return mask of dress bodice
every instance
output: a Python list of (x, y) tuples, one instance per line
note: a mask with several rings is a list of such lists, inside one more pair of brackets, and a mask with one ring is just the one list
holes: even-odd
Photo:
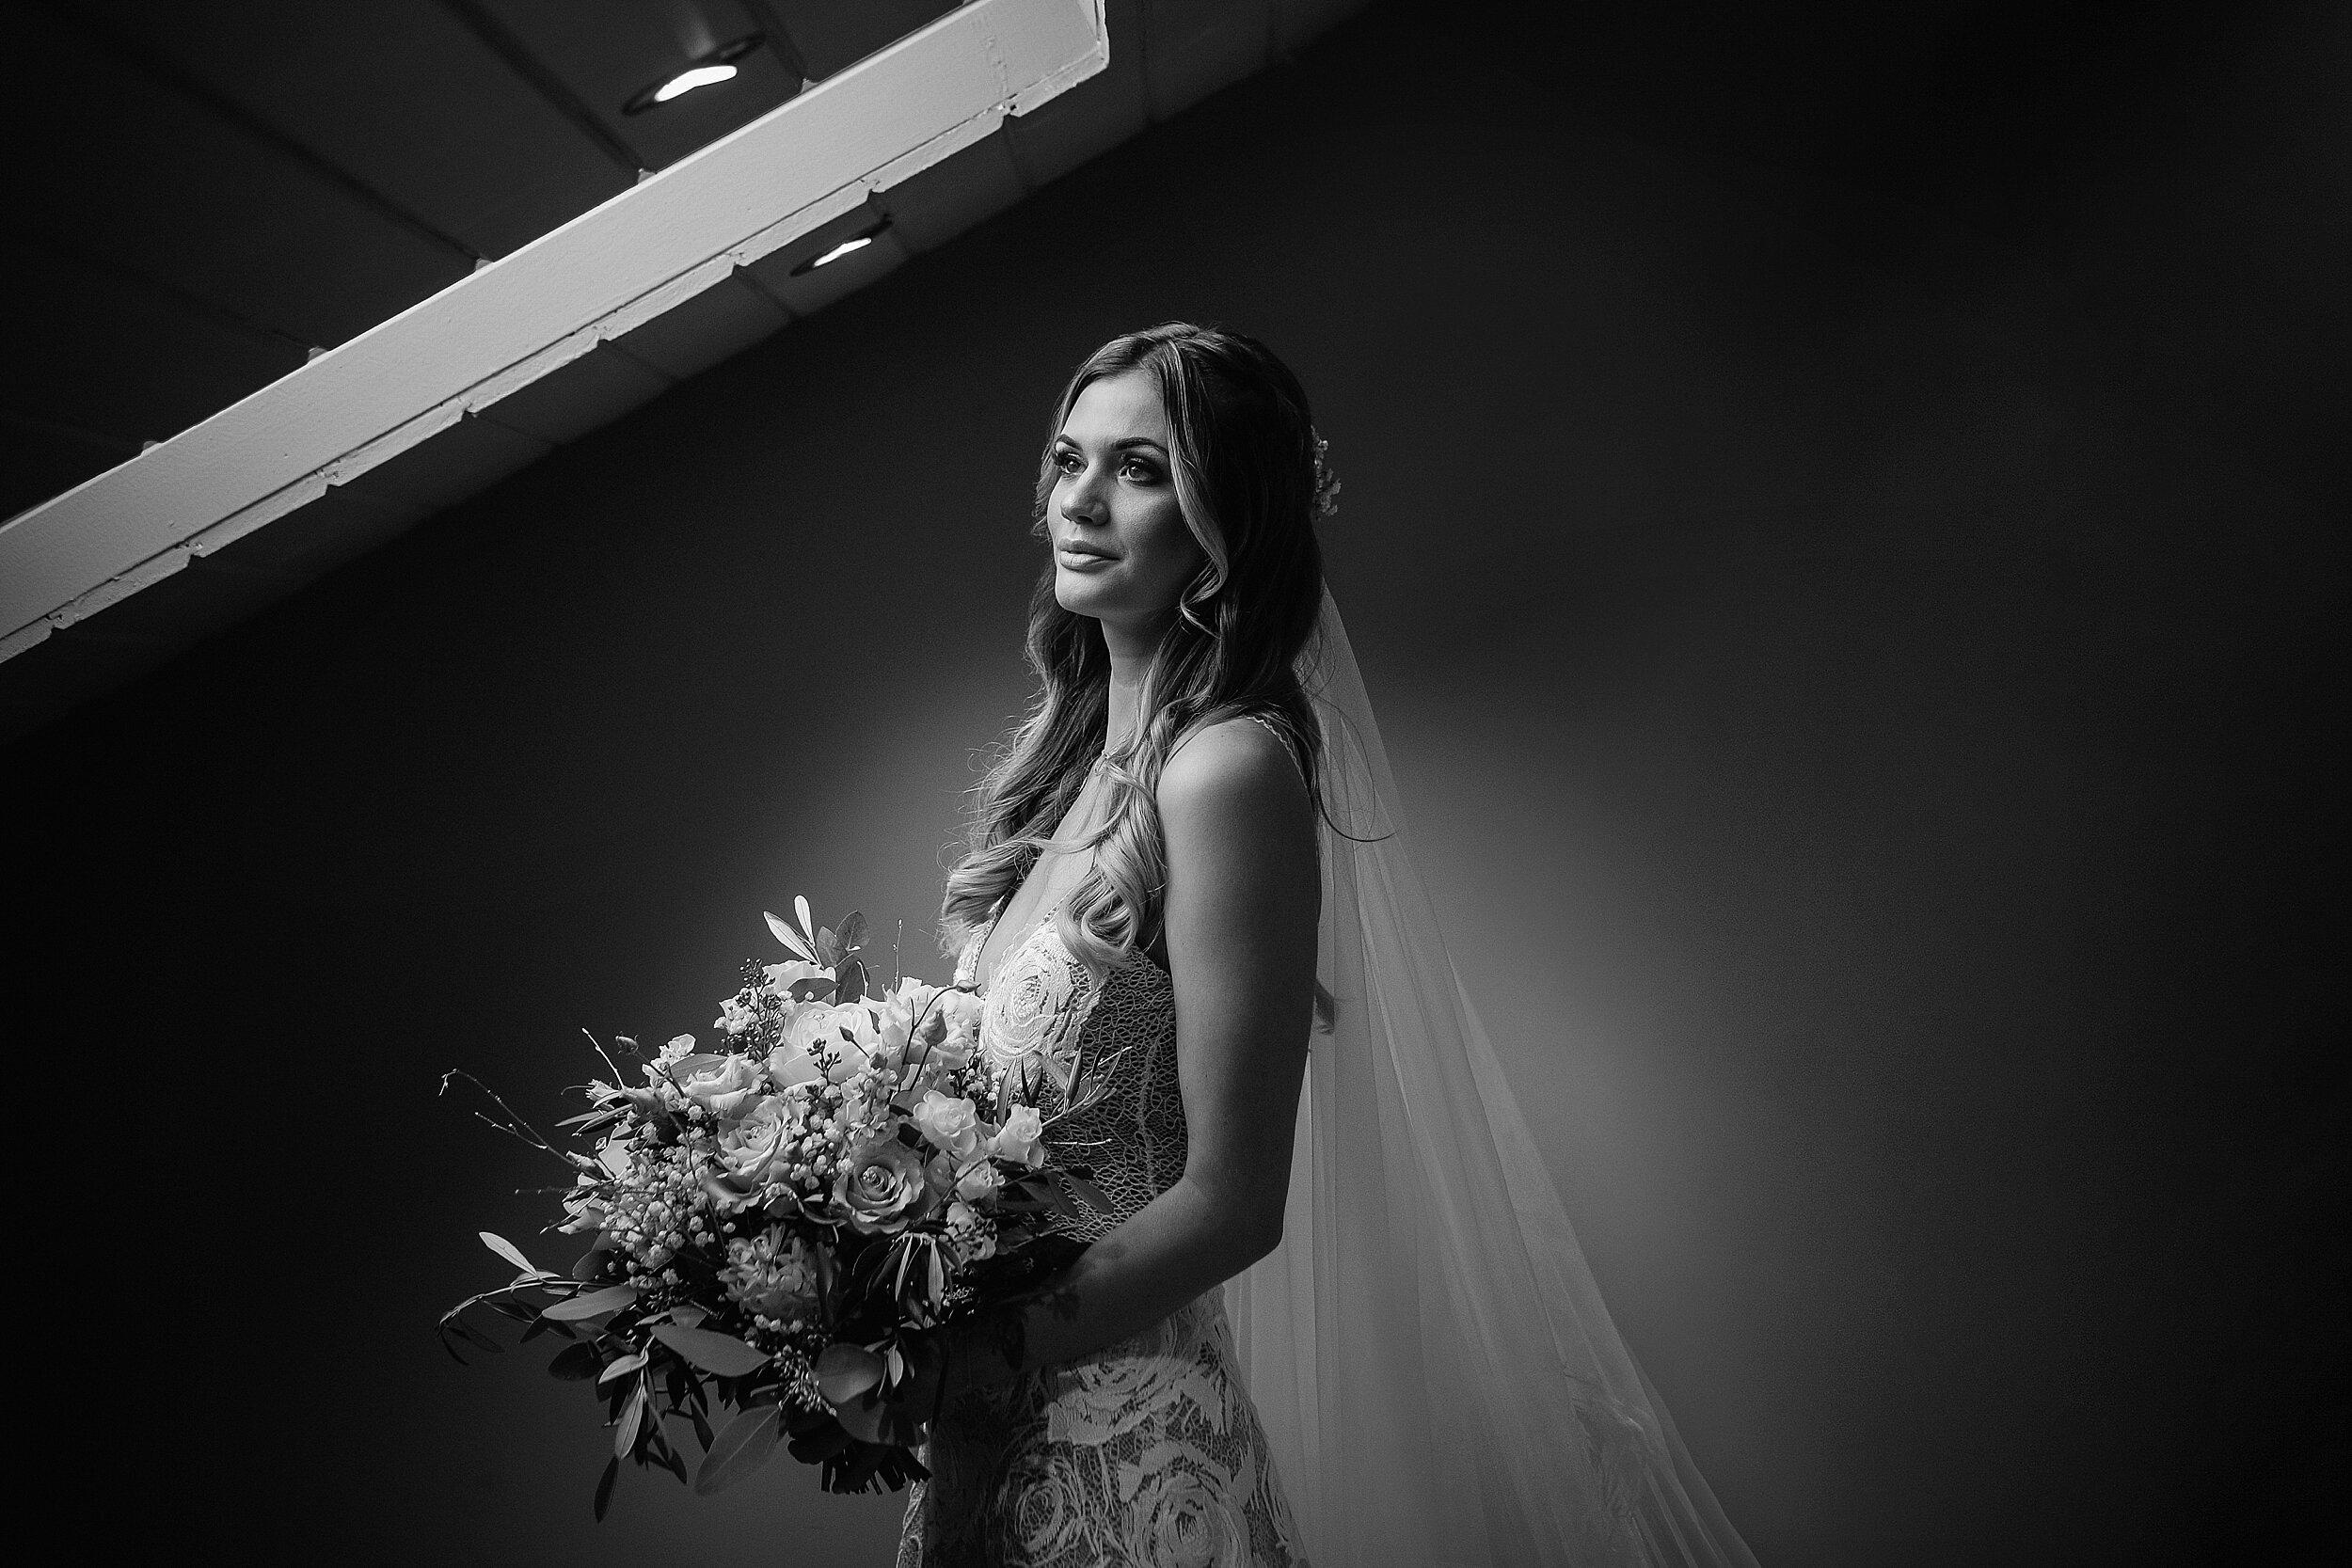
[[(1168, 974), (1138, 952), (1121, 968), (1099, 979), (1071, 954), (1057, 930), (1058, 901), (1003, 952), (982, 995), (980, 1053), (997, 1085), (998, 1111), (1014, 1104), (1034, 1105), (1048, 1121), (1046, 1141), (1057, 1164), (1089, 1176), (1114, 1207), (1107, 1216), (1080, 1203), (1079, 1219), (1055, 1227), (1079, 1241), (1096, 1241), (1174, 1183), (1184, 1171), (1188, 1139), (1177, 1069), (1173, 987)], [(958, 985), (975, 986), (977, 965), (993, 921), (968, 939), (957, 971)], [(1092, 1100), (1064, 1117), (1073, 1098), (1084, 1102)]]
[[(932, 1422), (922, 1456), (930, 1475), (914, 1485), (901, 1534), (898, 1568), (1099, 1568), (1105, 1563), (1213, 1562), (1222, 1568), (1307, 1568), (1264, 1433), (1241, 1374), (1219, 1289), (1212, 1289), (1136, 1335), (1066, 1361), (1038, 1365), (948, 1402)], [(1178, 1075), (1174, 991), (1170, 974), (1140, 952), (1101, 977), (1075, 959), (1059, 933), (1059, 899), (1005, 946), (981, 994), (979, 1049), (1002, 1113), (1009, 1104), (1031, 1104), (1047, 1119), (1044, 1141), (1057, 1167), (1086, 1176), (1111, 1205), (1107, 1215), (1086, 1206), (1053, 1228), (1078, 1241), (1093, 1243), (1177, 1182), (1187, 1160), (1187, 1130)], [(1001, 909), (964, 943), (955, 981), (970, 988)]]

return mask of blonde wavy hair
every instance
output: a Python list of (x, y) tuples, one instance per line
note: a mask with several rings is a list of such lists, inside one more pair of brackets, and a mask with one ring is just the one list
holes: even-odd
[[(1256, 340), (1220, 329), (1172, 322), (1111, 340), (1077, 368), (1056, 406), (1037, 480), (1032, 533), (1044, 540), (1054, 480), (1053, 444), (1083, 389), (1098, 379), (1139, 372), (1154, 380), (1170, 427), (1172, 481), (1183, 515), (1206, 558), (1148, 668), (1137, 724), (1115, 753), (1103, 757), (1109, 792), (1107, 816), (1088, 841), (1093, 863), (1056, 912), (1059, 932), (1070, 953), (1100, 976), (1124, 966), (1158, 938), (1167, 855), (1155, 789), (1167, 759), (1198, 730), (1238, 716), (1263, 719), (1285, 739), (1317, 801), (1323, 738), (1297, 668), (1317, 625), (1324, 590), (1321, 551), (1312, 522), (1320, 501), (1318, 447), (1304, 389), (1286, 365)], [(1029, 711), (976, 788), (965, 856), (947, 878), (941, 922), (943, 945), (954, 952), (1013, 895), (1083, 787), (1107, 736), (1108, 656), (1097, 623), (1059, 606), (1050, 559), (1032, 594), (1025, 652), (1041, 684)]]

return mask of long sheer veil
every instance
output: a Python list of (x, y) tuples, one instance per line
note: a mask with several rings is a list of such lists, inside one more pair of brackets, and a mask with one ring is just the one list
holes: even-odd
[(1338, 609), (1327, 594), (1316, 643), (1302, 661), (1326, 742), (1326, 823), (1320, 978), (1336, 1004), (1314, 1038), (1299, 1110), (1282, 1245), (1225, 1288), (1238, 1352), (1311, 1560), (1321, 1568), (1386, 1568), (1390, 1565), (1737, 1565), (1756, 1562), (1727, 1521), (1610, 1319), (1555, 1189), (1453, 964), (1408, 855), (1393, 780)]

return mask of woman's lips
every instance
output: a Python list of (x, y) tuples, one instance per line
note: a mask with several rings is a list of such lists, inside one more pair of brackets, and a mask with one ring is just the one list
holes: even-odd
[(1103, 568), (1115, 563), (1115, 557), (1065, 546), (1057, 549), (1057, 560), (1061, 566), (1075, 571), (1089, 571)]

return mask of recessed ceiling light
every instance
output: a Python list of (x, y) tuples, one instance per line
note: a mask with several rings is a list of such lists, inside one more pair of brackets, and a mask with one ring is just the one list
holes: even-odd
[(658, 103), (668, 102), (697, 87), (733, 79), (738, 73), (737, 68), (730, 63), (692, 68), (672, 78), (656, 90), (653, 101)]
[(888, 225), (886, 219), (839, 242), (827, 250), (804, 260), (790, 269), (790, 277), (801, 277), (868, 246)]
[(765, 36), (754, 33), (726, 43), (691, 63), (689, 67), (633, 95), (623, 106), (623, 114), (634, 116), (702, 87), (731, 80), (739, 74), (735, 62), (761, 46)]
[(860, 236), (843, 242), (812, 260), (807, 265), (812, 270), (824, 266), (871, 244), (871, 236)]

